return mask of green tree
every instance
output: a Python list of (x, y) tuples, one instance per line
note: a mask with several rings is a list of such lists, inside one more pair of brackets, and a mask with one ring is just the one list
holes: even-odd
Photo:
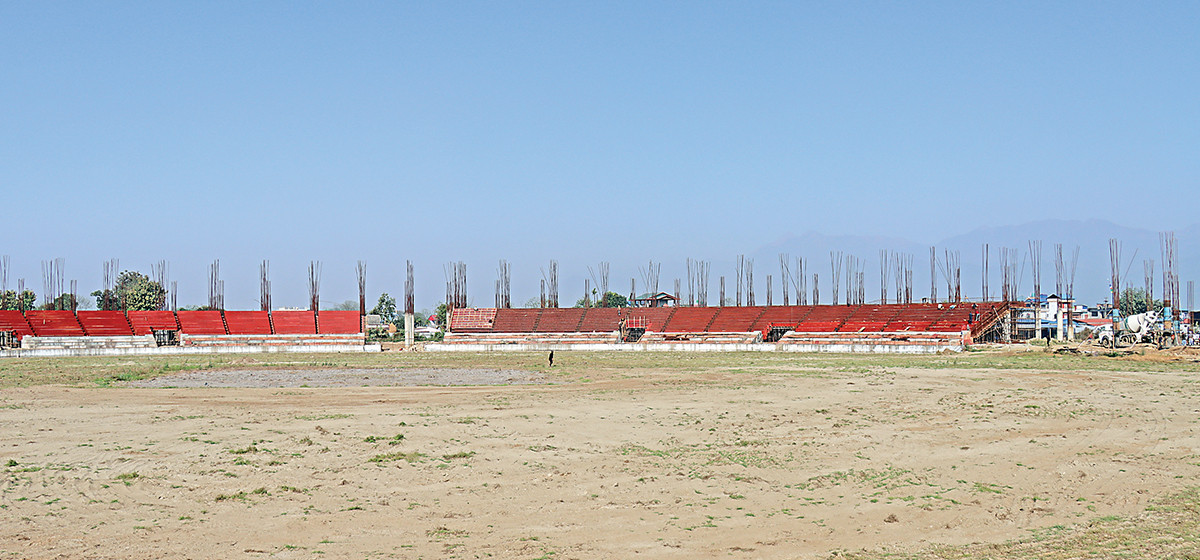
[(358, 310), (359, 306), (358, 302), (354, 300), (346, 300), (341, 303), (337, 304), (332, 307), (325, 309), (327, 310)]
[[(15, 290), (9, 290), (0, 294), (0, 310), (18, 310), (22, 309), (29, 310), (36, 309), (36, 304), (37, 296), (33, 291), (29, 290), (22, 292), (20, 298)], [(21, 305), (23, 299), (25, 305)]]
[(438, 319), (439, 330), (445, 331), (448, 327), (446, 320), (448, 307), (447, 309), (447, 304), (443, 303), (438, 305), (435, 311), (435, 315), (439, 318)]
[(118, 276), (116, 287), (112, 290), (97, 290), (90, 294), (96, 298), (98, 310), (156, 310), (161, 308), (165, 302), (166, 290), (162, 285), (143, 274), (133, 271), (126, 270), (121, 272)]
[(192, 305), (190, 306), (183, 306), (178, 308), (179, 311), (216, 311), (217, 309), (208, 305)]
[[(591, 307), (625, 307), (629, 304), (627, 297), (610, 291), (605, 293), (604, 297), (600, 299), (596, 299), (594, 294), (591, 298)], [(585, 307), (585, 303), (584, 298), (580, 298), (575, 303), (574, 308), (580, 308)]]
[(379, 315), (383, 323), (395, 323), (397, 319), (396, 312), (396, 300), (385, 292), (380, 295), (376, 306), (369, 313)]
[(624, 307), (628, 306), (628, 299), (627, 297), (614, 292), (609, 291), (604, 294), (601, 304), (602, 307)]
[(1161, 311), (1164, 307), (1164, 303), (1160, 300), (1154, 300), (1150, 302), (1148, 306), (1146, 290), (1139, 288), (1126, 288), (1121, 292), (1120, 303), (1120, 310), (1123, 317), (1144, 313), (1150, 309)]
[(39, 309), (48, 310), (75, 310), (77, 302), (75, 296), (69, 293), (63, 293), (50, 302), (42, 305)]

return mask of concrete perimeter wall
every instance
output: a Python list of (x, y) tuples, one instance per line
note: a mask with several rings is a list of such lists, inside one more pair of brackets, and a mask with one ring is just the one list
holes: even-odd
[(0, 358), (11, 357), (73, 357), (96, 356), (130, 356), (195, 354), (244, 354), (267, 353), (347, 353), (382, 352), (381, 344), (354, 344), (338, 345), (326, 344), (324, 345), (293, 345), (263, 346), (259, 345), (221, 346), (168, 346), (148, 348), (52, 348), (30, 349), (0, 349)]
[(923, 344), (788, 344), (764, 343), (685, 343), (677, 344), (656, 342), (651, 344), (631, 343), (615, 344), (607, 343), (556, 344), (552, 343), (454, 344), (426, 343), (423, 349), (434, 352), (489, 352), (562, 351), (619, 351), (642, 352), (780, 352), (927, 354), (949, 351), (959, 352), (965, 348), (960, 344), (933, 345)]

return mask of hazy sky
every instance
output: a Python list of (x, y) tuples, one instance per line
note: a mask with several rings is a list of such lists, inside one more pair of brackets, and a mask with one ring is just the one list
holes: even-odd
[(1056, 217), (1098, 218), (1154, 231), (1192, 225), (1200, 167), (1200, 2), (1088, 2), (735, 2), (422, 2), (81, 2), (2, 2), (0, 14), (0, 254), (12, 255), (13, 276), (40, 290), (40, 260), (63, 256), (83, 292), (100, 287), (101, 262), (111, 257), (145, 273), (157, 259), (170, 260), (182, 304), (205, 302), (207, 264), (221, 258), (228, 308), (256, 308), (258, 261), (271, 258), (277, 304), (304, 305), (308, 260), (324, 261), (326, 301), (354, 298), (353, 261), (368, 261), (370, 293), (402, 291), (402, 262), (411, 258), (418, 270), (418, 304), (425, 307), (443, 296), (442, 263), (468, 261), (474, 303), (489, 306), (497, 258), (514, 260), (514, 301), (537, 295), (538, 264), (558, 257), (570, 278), (583, 278), (583, 264), (608, 259), (624, 284), (646, 258), (681, 264), (686, 256), (721, 260), (803, 232), (896, 237), (926, 243), (974, 229)]

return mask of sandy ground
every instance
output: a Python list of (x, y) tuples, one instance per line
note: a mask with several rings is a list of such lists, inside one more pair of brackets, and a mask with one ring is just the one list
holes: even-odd
[[(920, 550), (934, 543), (992, 542), (1028, 536), (1032, 530), (1142, 511), (1151, 498), (1195, 484), (1198, 460), (1196, 374), (1092, 373), (857, 368), (825, 369), (747, 368), (703, 375), (650, 372), (598, 374), (586, 382), (469, 387), (357, 386), (407, 384), (355, 371), (323, 383), (309, 370), (271, 381), (286, 388), (217, 388), (224, 372), (181, 373), (158, 381), (165, 385), (211, 384), (195, 388), (71, 388), (50, 386), (0, 392), (0, 465), (5, 465), (0, 500), (0, 558), (811, 558), (857, 549)], [(537, 383), (534, 373), (477, 374), (496, 383)], [(462, 371), (446, 376), (447, 383), (477, 375)], [(343, 387), (295, 387), (339, 383)]]
[(127, 383), (129, 387), (187, 388), (208, 387), (251, 388), (329, 387), (405, 386), (461, 386), (530, 384), (545, 382), (544, 376), (538, 373), (513, 370), (453, 368), (417, 368), (400, 370), (359, 369), (261, 370), (241, 370), (195, 371)]

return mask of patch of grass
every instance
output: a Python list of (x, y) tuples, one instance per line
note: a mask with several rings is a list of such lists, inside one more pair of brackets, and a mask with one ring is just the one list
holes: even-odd
[(135, 472), (122, 473), (114, 477), (115, 480), (128, 482), (129, 481), (135, 480), (142, 477), (139, 473), (135, 471)]
[(441, 457), (445, 460), (448, 461), (456, 459), (463, 459), (473, 457), (476, 453), (473, 451), (462, 451), (451, 454), (446, 454)]
[(369, 460), (369, 462), (380, 463), (391, 462), (400, 460), (404, 460), (410, 463), (418, 462), (425, 455), (421, 453), (413, 451), (414, 452), (395, 452), (376, 455)]
[(392, 445), (396, 445), (402, 442), (405, 438), (404, 434), (397, 434), (389, 438), (387, 437), (377, 436), (371, 435), (364, 438), (364, 441), (368, 443), (386, 442)]
[(248, 495), (245, 491), (241, 491), (233, 494), (219, 494), (214, 500), (218, 502), (233, 500), (243, 500), (247, 499)]
[(240, 454), (257, 453), (261, 450), (253, 444), (246, 447), (235, 449), (228, 451), (233, 454)]
[(928, 549), (907, 553), (888, 551), (839, 551), (836, 557), (842, 560), (963, 560), (967, 559), (990, 560), (1024, 559), (1053, 560), (1081, 558), (1196, 558), (1200, 542), (1200, 487), (1194, 487), (1177, 494), (1153, 501), (1142, 514), (1130, 517), (1110, 516), (1100, 517), (1077, 525), (1057, 525), (1033, 532), (1030, 537), (1001, 543), (980, 543), (954, 546), (936, 545)]
[(453, 530), (443, 526), (438, 526), (440, 527), (426, 531), (426, 535), (432, 538), (440, 540), (452, 537), (465, 537), (470, 534), (464, 530)]
[(352, 417), (352, 414), (338, 413), (326, 413), (328, 414), (308, 415), (299, 415), (295, 417), (296, 419), (309, 421), (318, 420), (343, 419)]
[(1003, 489), (999, 485), (977, 482), (973, 483), (973, 491), (981, 493), (990, 493), (1003, 494)]

